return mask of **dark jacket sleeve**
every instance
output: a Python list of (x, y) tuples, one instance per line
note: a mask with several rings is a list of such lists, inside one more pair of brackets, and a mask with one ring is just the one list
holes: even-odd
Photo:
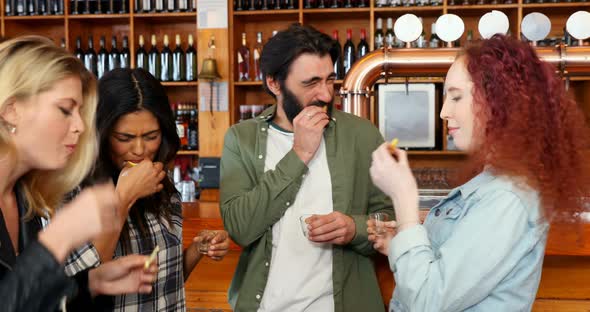
[(12, 270), (5, 273), (0, 283), (0, 294), (1, 310), (6, 312), (27, 311), (56, 311), (59, 307), (60, 302), (64, 296), (73, 297), (76, 291), (76, 284), (73, 279), (67, 277), (63, 267), (58, 263), (54, 257), (42, 244), (37, 241), (33, 241), (18, 257), (15, 265)]

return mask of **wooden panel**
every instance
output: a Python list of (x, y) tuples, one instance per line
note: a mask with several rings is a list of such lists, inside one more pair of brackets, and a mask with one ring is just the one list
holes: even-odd
[(539, 299), (534, 302), (533, 311), (536, 312), (552, 312), (556, 311), (563, 312), (577, 312), (590, 311), (590, 301), (586, 300), (551, 300)]
[(558, 299), (590, 300), (590, 257), (572, 256), (546, 256), (544, 261), (543, 272), (537, 298), (546, 299)]
[(65, 23), (63, 18), (58, 19), (32, 20), (27, 19), (6, 20), (2, 23), (4, 24), (5, 38), (9, 39), (17, 36), (28, 35), (39, 35), (47, 37), (53, 40), (56, 44), (60, 44), (62, 38), (65, 38)]
[(208, 111), (199, 113), (199, 152), (201, 157), (221, 157), (223, 146), (223, 139), (226, 132), (230, 125), (229, 122), (229, 112), (213, 112)]

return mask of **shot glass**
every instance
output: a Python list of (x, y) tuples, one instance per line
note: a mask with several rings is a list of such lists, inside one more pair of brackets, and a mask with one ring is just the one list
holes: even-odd
[(378, 213), (372, 213), (368, 216), (370, 220), (374, 220), (375, 226), (375, 234), (377, 235), (381, 235), (386, 232), (386, 228), (384, 224), (384, 223), (388, 221), (389, 217), (389, 215), (385, 213), (381, 212), (376, 212)]
[(207, 254), (209, 250), (210, 242), (214, 237), (215, 235), (215, 231), (207, 230), (202, 230), (198, 235), (202, 237), (202, 240), (199, 242), (198, 247), (198, 251), (202, 254)]
[(306, 222), (306, 220), (312, 216), (314, 215), (312, 214), (304, 214), (299, 217), (299, 219), (301, 228), (303, 235), (307, 238), (309, 238), (309, 230), (308, 225)]

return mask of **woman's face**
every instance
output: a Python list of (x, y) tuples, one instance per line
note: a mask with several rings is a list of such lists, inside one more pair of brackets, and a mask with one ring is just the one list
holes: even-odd
[(136, 112), (126, 114), (119, 118), (112, 130), (109, 137), (111, 161), (121, 170), (127, 161), (138, 163), (145, 159), (154, 160), (161, 144), (161, 130), (157, 118), (150, 112), (146, 110), (141, 110)]
[(5, 120), (16, 127), (16, 131), (12, 133), (13, 141), (16, 147), (20, 164), (27, 169), (54, 170), (64, 168), (71, 156), (75, 151), (81, 134), (85, 129), (84, 122), (80, 114), (80, 107), (83, 102), (82, 84), (79, 77), (71, 76), (55, 83), (51, 89), (38, 94), (24, 101), (16, 101), (8, 105), (2, 114)]
[(443, 120), (447, 121), (448, 129), (448, 133), (453, 137), (455, 145), (462, 151), (470, 151), (473, 147), (474, 120), (473, 107), (473, 97), (472, 93), (473, 87), (473, 83), (466, 67), (465, 58), (460, 56), (452, 65), (447, 74), (444, 87), (445, 97), (440, 116)]

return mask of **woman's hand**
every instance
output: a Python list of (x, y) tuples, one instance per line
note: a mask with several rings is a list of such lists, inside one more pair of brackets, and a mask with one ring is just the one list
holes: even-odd
[(386, 256), (389, 255), (389, 249), (390, 243), (392, 239), (397, 233), (397, 225), (396, 221), (379, 221), (381, 222), (380, 226), (383, 227), (383, 231), (377, 235), (375, 220), (368, 220), (367, 223), (368, 240), (373, 243), (373, 248)]
[(116, 188), (118, 193), (121, 198), (122, 203), (127, 206), (123, 208), (129, 209), (138, 199), (149, 196), (162, 190), (164, 185), (161, 182), (167, 174), (163, 169), (163, 164), (158, 162), (152, 163), (149, 159), (145, 159), (138, 164), (134, 166), (127, 164), (122, 170), (119, 176)]
[(102, 184), (93, 186), (85, 189), (73, 200), (58, 211), (44, 231), (39, 234), (39, 240), (56, 258), (60, 263), (64, 261), (68, 253), (73, 249), (95, 238), (100, 235), (116, 231), (120, 225), (120, 221), (118, 215), (119, 200), (112, 182)]
[(149, 256), (135, 255), (130, 255), (111, 261), (102, 264), (98, 267), (89, 271), (88, 281), (88, 285), (90, 292), (93, 297), (99, 295), (116, 295), (132, 293), (150, 293), (152, 290), (152, 286), (157, 276), (158, 268), (157, 263), (153, 262), (147, 269), (144, 266)]
[(372, 164), (370, 168), (370, 174), (374, 184), (393, 200), (397, 221), (400, 226), (399, 231), (419, 223), (418, 202), (418, 190), (416, 182), (409, 165), (406, 152), (399, 149), (390, 150), (389, 143), (385, 143), (372, 153)]

